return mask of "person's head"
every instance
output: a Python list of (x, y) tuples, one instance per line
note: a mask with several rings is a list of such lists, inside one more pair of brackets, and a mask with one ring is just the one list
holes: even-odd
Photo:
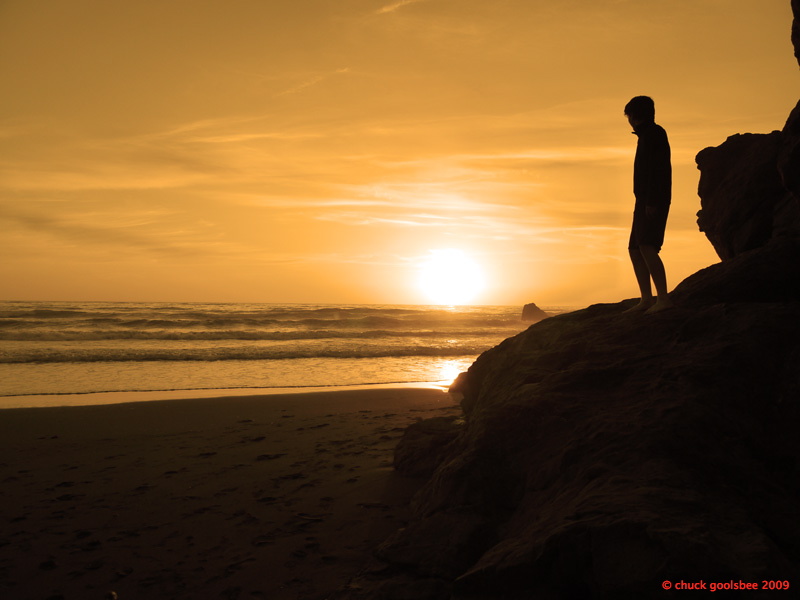
[(624, 113), (628, 118), (629, 122), (634, 126), (643, 123), (654, 121), (655, 115), (655, 110), (654, 101), (649, 96), (636, 96), (629, 101), (625, 106)]

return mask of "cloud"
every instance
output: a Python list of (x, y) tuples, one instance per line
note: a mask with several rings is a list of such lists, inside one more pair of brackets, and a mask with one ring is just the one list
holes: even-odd
[(428, 0), (402, 0), (386, 5), (376, 11), (375, 14), (381, 14), (392, 13), (405, 6), (411, 4), (427, 1)]
[(408, 227), (441, 227), (452, 226), (452, 220), (445, 217), (433, 215), (412, 215), (380, 216), (370, 215), (362, 213), (341, 211), (324, 214), (316, 217), (319, 220), (332, 222), (347, 225), (364, 226), (379, 225), (381, 224), (386, 225)]
[(26, 134), (21, 134), (3, 148), (0, 170), (1, 187), (13, 191), (147, 190), (170, 189), (199, 185), (231, 174), (236, 169), (219, 155), (208, 151), (199, 151), (174, 132), (114, 137), (89, 136), (81, 132), (55, 129), (45, 132), (31, 127)]
[[(54, 204), (48, 208), (50, 215), (40, 211), (22, 209), (0, 205), (0, 221), (5, 221), (9, 229), (22, 229), (44, 234), (65, 242), (70, 246), (131, 250), (137, 253), (141, 250), (159, 255), (191, 256), (206, 253), (221, 242), (214, 239), (214, 231), (191, 231), (168, 211), (141, 211), (125, 215), (117, 213), (112, 215), (78, 211), (72, 208)], [(60, 210), (69, 211), (64, 215), (56, 214)]]
[(188, 139), (193, 142), (211, 144), (227, 144), (253, 141), (259, 140), (298, 141), (303, 140), (318, 139), (324, 137), (322, 134), (314, 133), (265, 132), (254, 133), (233, 133), (193, 137)]
[(350, 67), (344, 67), (331, 72), (322, 74), (311, 78), (297, 85), (283, 91), (276, 93), (275, 97), (285, 96), (295, 94), (301, 91), (316, 85), (335, 76), (350, 73)]

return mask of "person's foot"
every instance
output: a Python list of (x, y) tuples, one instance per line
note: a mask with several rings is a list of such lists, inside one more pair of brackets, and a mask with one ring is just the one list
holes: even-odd
[(675, 305), (673, 303), (668, 297), (663, 299), (658, 299), (654, 305), (645, 312), (645, 314), (653, 314), (657, 313), (674, 308)]
[(650, 310), (648, 309), (654, 308), (655, 300), (651, 298), (652, 299), (642, 299), (639, 303), (632, 307), (624, 311), (623, 310), (623, 314), (630, 313), (635, 313), (646, 312)]

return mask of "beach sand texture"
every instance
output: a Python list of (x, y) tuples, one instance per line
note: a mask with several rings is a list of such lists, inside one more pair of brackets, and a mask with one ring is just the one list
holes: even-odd
[(396, 474), (391, 466), (393, 450), (405, 427), (419, 419), (457, 414), (460, 410), (448, 394), (437, 389), (377, 389), (302, 394), (182, 400), (61, 408), (10, 409), (0, 412), (0, 498), (3, 530), (0, 536), (0, 597), (12, 599), (105, 599), (150, 599), (215, 598), (322, 599), (343, 586), (363, 564), (377, 544), (407, 521), (409, 499), (420, 483)]

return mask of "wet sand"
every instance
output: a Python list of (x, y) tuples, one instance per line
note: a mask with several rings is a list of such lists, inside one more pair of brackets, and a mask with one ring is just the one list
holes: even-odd
[(191, 399), (73, 407), (0, 410), (0, 597), (20, 599), (104, 599), (114, 592), (119, 599), (323, 599), (344, 586), (368, 558), (374, 547), (408, 520), (408, 501), (421, 482), (395, 474), (391, 466), (392, 452), (405, 427), (418, 419), (454, 414), (461, 411), (448, 394), (436, 389), (393, 388), (282, 395)]

